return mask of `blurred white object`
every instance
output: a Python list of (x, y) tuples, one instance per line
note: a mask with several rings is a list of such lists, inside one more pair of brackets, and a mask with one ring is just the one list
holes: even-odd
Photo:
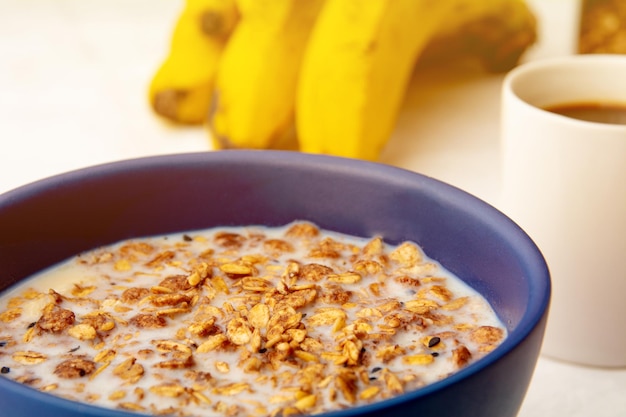
[(515, 68), (506, 78), (503, 85), (502, 111), (503, 167), (501, 208), (530, 234), (544, 254), (551, 272), (553, 287), (551, 306), (542, 353), (552, 357), (593, 366), (626, 366), (626, 327), (623, 321), (626, 316), (626, 261), (626, 125), (590, 122), (556, 114), (543, 109), (557, 105), (574, 105), (582, 103), (621, 104), (626, 107), (626, 55), (579, 55), (534, 61)]

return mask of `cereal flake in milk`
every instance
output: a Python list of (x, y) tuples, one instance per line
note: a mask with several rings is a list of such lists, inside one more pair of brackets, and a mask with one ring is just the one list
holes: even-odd
[(507, 336), (505, 328), (484, 299), (409, 241), (393, 247), (380, 238), (364, 239), (322, 230), (306, 221), (275, 228), (257, 226), (221, 228), (130, 240), (87, 252), (36, 275), (4, 293), (0, 301), (0, 375), (54, 395), (99, 406), (158, 415), (270, 416), (319, 413), (379, 401), (445, 378), (490, 352)]

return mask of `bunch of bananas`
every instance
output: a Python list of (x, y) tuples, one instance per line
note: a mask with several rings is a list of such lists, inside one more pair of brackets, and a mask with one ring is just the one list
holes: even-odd
[(536, 18), (523, 0), (187, 0), (175, 28), (169, 54), (151, 81), (149, 94), (150, 104), (156, 113), (174, 122), (184, 124), (206, 124), (215, 148), (290, 149), (371, 160), (376, 160), (391, 134), (417, 59), (451, 57), (470, 54), (479, 57), (490, 71), (505, 71), (516, 65), (521, 55), (536, 39)]

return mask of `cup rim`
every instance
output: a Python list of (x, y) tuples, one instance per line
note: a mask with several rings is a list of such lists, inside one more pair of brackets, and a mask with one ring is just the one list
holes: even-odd
[[(514, 68), (505, 75), (502, 85), (502, 103), (506, 105), (507, 99), (512, 100), (517, 104), (522, 106), (527, 111), (537, 112), (544, 117), (574, 126), (592, 128), (596, 130), (605, 130), (611, 132), (626, 132), (626, 125), (621, 124), (597, 122), (578, 119), (552, 112), (532, 103), (527, 99), (521, 97), (517, 90), (517, 84), (526, 77), (534, 76), (542, 71), (552, 70), (561, 67), (576, 65), (577, 68), (596, 66), (614, 65), (618, 69), (623, 67), (624, 79), (626, 84), (626, 55), (608, 54), (575, 54), (528, 61)], [(618, 103), (626, 107), (626, 95), (623, 100), (610, 99), (603, 102)], [(595, 101), (595, 99), (581, 99), (580, 102)], [(561, 101), (554, 104), (562, 104)]]

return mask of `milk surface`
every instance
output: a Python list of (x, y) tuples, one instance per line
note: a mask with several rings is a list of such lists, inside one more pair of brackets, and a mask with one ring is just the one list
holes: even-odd
[[(378, 401), (441, 380), (487, 354), (506, 338), (506, 330), (484, 298), (410, 242), (392, 247), (378, 238), (364, 239), (322, 230), (308, 223), (299, 222), (275, 228), (257, 226), (211, 229), (130, 240), (84, 253), (31, 277), (2, 294), (0, 301), (0, 363), (2, 375), (51, 394), (99, 406), (160, 415), (237, 415), (264, 416), (293, 412), (312, 414)], [(55, 327), (44, 316), (66, 318)], [(324, 272), (307, 276), (307, 268)]]

